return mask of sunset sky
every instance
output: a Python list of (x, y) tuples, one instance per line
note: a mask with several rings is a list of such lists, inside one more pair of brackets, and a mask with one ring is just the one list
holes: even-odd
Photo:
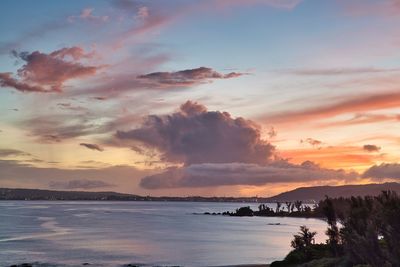
[(0, 8), (0, 187), (126, 192), (143, 195), (268, 196), (302, 186), (353, 184), (400, 180), (400, 0), (338, 0), (330, 1), (308, 0), (168, 0), (62, 1), (58, 0), (24, 1), (1, 0)]

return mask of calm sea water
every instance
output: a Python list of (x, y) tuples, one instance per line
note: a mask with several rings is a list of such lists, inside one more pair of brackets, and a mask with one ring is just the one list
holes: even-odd
[(320, 220), (295, 218), (231, 217), (222, 216), (196, 215), (192, 213), (233, 211), (238, 207), (248, 205), (256, 210), (257, 204), (229, 203), (154, 202), (91, 202), (77, 201), (73, 202), (59, 201), (1, 201), (0, 206), (0, 266), (8, 266), (15, 263), (34, 262), (53, 264), (57, 266), (80, 266), (84, 263), (89, 263), (93, 266), (117, 266), (129, 263), (153, 265), (210, 266), (248, 264), (265, 264), (282, 258), (290, 251), (290, 241), (301, 225), (306, 225), (318, 232), (317, 241), (324, 242), (326, 223)]

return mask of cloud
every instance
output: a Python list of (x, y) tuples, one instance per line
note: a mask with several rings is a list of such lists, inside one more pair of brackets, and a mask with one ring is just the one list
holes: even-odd
[(363, 149), (368, 152), (379, 152), (381, 148), (375, 145), (367, 144), (363, 146)]
[(88, 109), (84, 107), (80, 106), (75, 106), (70, 103), (57, 103), (57, 105), (61, 110), (78, 111), (87, 111)]
[(381, 16), (386, 17), (391, 16), (395, 16), (399, 15), (400, 11), (400, 4), (398, 0), (390, 0), (370, 1), (366, 1), (360, 0), (352, 1), (342, 0), (338, 2), (343, 6), (344, 10), (347, 15), (356, 16)]
[(370, 178), (383, 179), (385, 178), (400, 179), (400, 164), (398, 163), (383, 163), (379, 165), (375, 165), (366, 170), (362, 176), (365, 178)]
[(265, 140), (261, 139), (260, 128), (253, 122), (240, 117), (236, 118), (232, 118), (228, 112), (208, 111), (206, 107), (195, 102), (188, 101), (182, 105), (178, 111), (170, 115), (161, 116), (155, 115), (148, 116), (140, 127), (129, 131), (118, 131), (115, 136), (118, 140), (127, 142), (130, 147), (132, 143), (139, 144), (145, 147), (158, 150), (161, 154), (161, 159), (170, 162), (177, 162), (186, 164), (205, 163), (229, 163), (233, 162), (252, 163), (266, 163), (273, 154), (275, 148)]
[(366, 74), (377, 73), (396, 72), (400, 71), (400, 69), (384, 69), (376, 68), (367, 67), (363, 68), (329, 68), (325, 69), (321, 68), (322, 69), (293, 69), (283, 70), (282, 72), (284, 73), (297, 75), (308, 76), (326, 76), (349, 75)]
[(65, 189), (69, 190), (80, 189), (92, 189), (109, 187), (113, 187), (116, 185), (99, 180), (88, 180), (82, 179), (84, 180), (80, 180), (60, 181), (51, 181), (49, 184), (49, 188), (54, 189)]
[(314, 147), (320, 147), (323, 143), (322, 141), (311, 138), (306, 138), (308, 139), (303, 139), (305, 140), (301, 139), (300, 142), (301, 143), (305, 143), (309, 144)]
[(122, 165), (118, 166), (104, 166), (85, 168), (71, 168), (65, 169), (53, 167), (36, 167), (29, 163), (13, 160), (0, 160), (0, 187), (34, 188), (49, 188), (49, 184), (52, 183), (66, 184), (70, 181), (79, 180), (102, 181), (108, 184), (111, 182), (116, 185), (116, 189), (119, 191), (135, 191), (135, 189), (140, 190), (136, 185), (141, 177), (154, 173), (154, 171), (146, 170), (140, 170), (134, 167)]
[(99, 125), (93, 122), (91, 117), (81, 115), (79, 116), (68, 114), (59, 114), (55, 115), (50, 115), (31, 118), (18, 123), (21, 128), (29, 131), (29, 136), (33, 137), (44, 143), (49, 143), (60, 142), (64, 140), (87, 135), (104, 133), (110, 131), (110, 129), (106, 129), (103, 125)]
[(141, 188), (154, 189), (211, 187), (241, 185), (257, 186), (272, 183), (297, 183), (322, 180), (345, 180), (357, 178), (357, 173), (348, 173), (342, 170), (338, 170), (322, 168), (311, 161), (306, 161), (301, 164), (295, 164), (279, 158), (275, 152), (275, 147), (261, 138), (261, 128), (253, 122), (240, 117), (234, 119), (228, 112), (208, 111), (206, 107), (195, 102), (187, 101), (175, 112), (169, 115), (149, 115), (138, 128), (126, 131), (117, 131), (115, 138), (126, 146), (134, 148), (136, 152), (144, 154), (147, 149), (154, 149), (158, 151), (162, 161), (182, 164), (182, 166), (165, 168), (161, 173), (144, 177), (140, 183)]
[(357, 113), (359, 114), (355, 114), (352, 118), (345, 120), (341, 120), (330, 122), (320, 124), (321, 127), (344, 126), (349, 126), (363, 124), (378, 123), (383, 122), (396, 121), (400, 121), (400, 114), (392, 114), (388, 115), (382, 114), (375, 114), (361, 113)]
[(105, 150), (104, 149), (98, 145), (97, 144), (81, 143), (80, 142), (80, 146), (83, 146), (87, 148), (92, 150), (96, 150), (101, 152)]
[(294, 8), (302, 2), (302, 0), (214, 0), (214, 3), (220, 6), (226, 7), (233, 6), (238, 6), (259, 5), (267, 5), (275, 8), (286, 9), (292, 9)]
[(24, 92), (52, 92), (51, 90), (47, 90), (47, 89), (41, 86), (37, 85), (31, 85), (25, 82), (18, 81), (18, 80), (12, 77), (12, 73), (6, 72), (8, 73), (0, 73), (0, 87), (10, 87), (14, 88), (19, 91)]
[(69, 16), (68, 19), (69, 22), (73, 22), (78, 19), (90, 21), (95, 22), (105, 22), (109, 20), (109, 16), (103, 15), (105, 16), (97, 16), (93, 14), (93, 8), (84, 8), (78, 16)]
[(271, 137), (271, 139), (277, 136), (278, 134), (278, 133), (275, 129), (274, 127), (271, 127), (269, 131), (267, 133), (270, 139)]
[(63, 59), (67, 57), (71, 57), (72, 59), (76, 61), (82, 59), (90, 59), (94, 57), (95, 56), (95, 52), (86, 53), (83, 48), (75, 46), (73, 47), (66, 47), (59, 50), (57, 50), (51, 53), (50, 54), (51, 57), (54, 57)]
[(322, 180), (351, 180), (357, 178), (359, 174), (353, 173), (348, 173), (342, 170), (324, 169), (309, 161), (304, 162), (300, 165), (292, 164), (286, 161), (280, 160), (263, 165), (243, 163), (232, 163), (216, 164), (212, 163), (196, 164), (184, 167), (175, 167), (167, 169), (165, 172), (145, 177), (140, 181), (140, 186), (147, 189), (177, 188), (184, 187), (190, 188), (195, 187), (207, 187), (220, 186), (243, 185), (259, 186), (274, 183), (293, 183)]
[(175, 72), (156, 72), (138, 76), (138, 78), (142, 79), (146, 79), (161, 85), (172, 86), (189, 86), (198, 83), (206, 82), (215, 79), (226, 79), (238, 77), (244, 73), (232, 72), (226, 74), (222, 74), (210, 68), (204, 67), (200, 67), (193, 69), (188, 69)]
[(323, 119), (349, 113), (357, 113), (375, 110), (380, 110), (399, 107), (400, 105), (400, 92), (387, 92), (379, 94), (349, 97), (344, 100), (334, 103), (302, 110), (282, 112), (278, 114), (263, 116), (265, 121), (280, 123), (291, 122), (295, 121), (316, 120)]
[(143, 7), (139, 7), (139, 8), (136, 15), (137, 18), (143, 20), (147, 19), (149, 16), (149, 8), (145, 6), (141, 6)]
[(30, 156), (30, 154), (19, 150), (11, 149), (0, 149), (0, 157), (18, 156)]
[(18, 53), (14, 51), (13, 54), (18, 58), (24, 61), (26, 63), (17, 71), (18, 79), (12, 77), (10, 73), (0, 73), (0, 85), (3, 87), (11, 87), (17, 90), (25, 92), (61, 92), (63, 88), (64, 83), (69, 80), (94, 75), (102, 66), (84, 66), (77, 60), (84, 58), (90, 58), (93, 53), (85, 54), (82, 48), (75, 47), (74, 47), (57, 50), (49, 54), (42, 53), (38, 51), (35, 51), (31, 53), (25, 52)]
[(328, 168), (337, 168), (352, 169), (356, 167), (361, 168), (367, 168), (376, 162), (384, 160), (386, 155), (379, 153), (366, 153), (358, 146), (322, 146), (317, 149), (303, 148), (305, 149), (286, 149), (282, 151), (279, 151), (280, 156), (285, 158), (289, 158), (291, 162), (299, 163), (303, 161), (310, 160), (318, 163)]

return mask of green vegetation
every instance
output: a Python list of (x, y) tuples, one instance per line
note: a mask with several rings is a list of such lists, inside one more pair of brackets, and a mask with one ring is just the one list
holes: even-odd
[(345, 267), (349, 266), (392, 267), (400, 267), (400, 198), (395, 192), (385, 191), (375, 197), (368, 196), (364, 197), (339, 198), (335, 199), (327, 198), (319, 203), (319, 205), (312, 211), (316, 213), (322, 212), (327, 220), (328, 226), (326, 233), (328, 237), (325, 244), (315, 244), (315, 232), (311, 232), (306, 226), (301, 226), (299, 233), (295, 235), (291, 243), (293, 250), (287, 255), (283, 261), (276, 261), (271, 264), (271, 267), (289, 266), (316, 267), (342, 266)]

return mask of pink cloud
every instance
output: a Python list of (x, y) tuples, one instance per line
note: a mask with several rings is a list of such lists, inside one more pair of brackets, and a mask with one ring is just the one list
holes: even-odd
[(69, 22), (73, 22), (77, 19), (86, 20), (97, 22), (102, 21), (100, 22), (105, 22), (109, 20), (109, 16), (105, 15), (103, 16), (97, 16), (93, 14), (94, 9), (92, 8), (84, 8), (78, 16), (69, 16), (68, 19)]
[(343, 0), (338, 1), (343, 7), (346, 14), (353, 16), (364, 16), (368, 15), (389, 16), (395, 16), (400, 14), (400, 0), (383, 0), (375, 1), (357, 0), (353, 1)]
[[(63, 88), (64, 83), (69, 80), (90, 76), (95, 74), (95, 72), (104, 66), (86, 66), (77, 61), (80, 59), (92, 57), (93, 53), (86, 54), (81, 47), (73, 47), (69, 48), (64, 48), (47, 54), (37, 51), (30, 53), (26, 52), (18, 53), (14, 52), (14, 55), (23, 60), (26, 64), (17, 70), (18, 79), (12, 77), (10, 73), (1, 73), (0, 80), (1, 87), (12, 87), (19, 91), (40, 92), (61, 92)], [(73, 60), (68, 60), (67, 58), (71, 58)]]
[(179, 111), (171, 114), (163, 116), (151, 115), (146, 118), (140, 127), (126, 131), (118, 131), (115, 136), (118, 141), (124, 142), (127, 146), (132, 147), (132, 145), (141, 146), (146, 149), (155, 149), (160, 152), (162, 159), (168, 162), (175, 162), (187, 164), (200, 163), (222, 163), (233, 162), (256, 163), (266, 163), (274, 153), (275, 147), (261, 137), (260, 128), (253, 122), (240, 117), (234, 119), (228, 112), (208, 111), (206, 107), (195, 102), (188, 101), (181, 105)]

